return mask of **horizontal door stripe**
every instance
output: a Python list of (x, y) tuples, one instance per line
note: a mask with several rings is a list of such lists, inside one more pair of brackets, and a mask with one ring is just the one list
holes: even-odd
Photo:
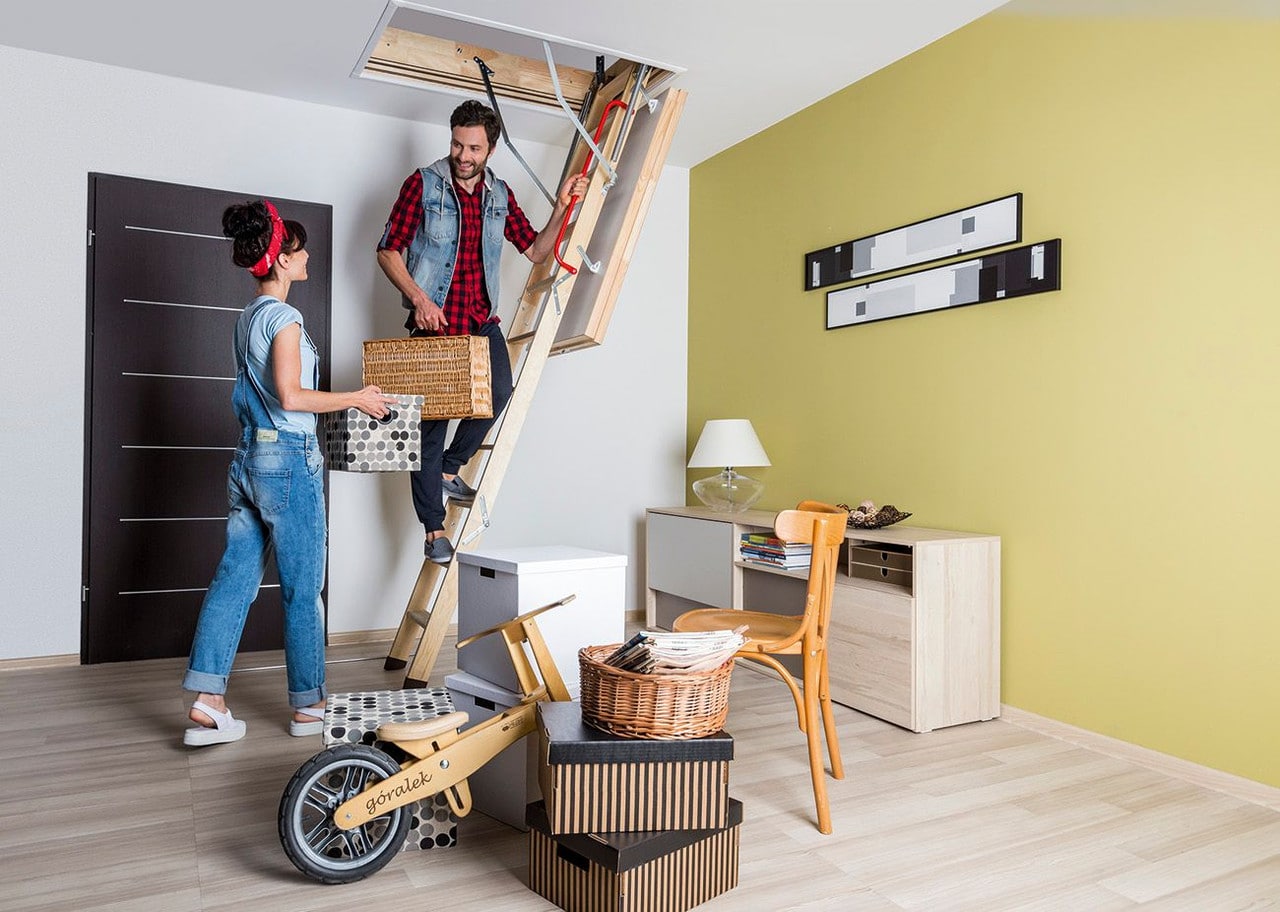
[[(206, 592), (208, 587), (194, 587), (192, 588), (162, 589), (148, 590), (131, 590), (121, 591), (116, 594), (123, 596), (126, 595), (139, 595), (168, 594), (190, 592)], [(270, 584), (264, 583), (258, 588), (265, 589), (279, 588), (280, 584), (276, 583)]]
[(162, 301), (158, 301), (124, 298), (122, 303), (142, 304), (171, 307), (236, 312), (242, 312), (244, 308), (216, 306)]
[(143, 377), (169, 379), (215, 380), (220, 381), (234, 382), (236, 378), (232, 377), (189, 375), (122, 371), (121, 376)]
[(221, 522), (227, 519), (226, 515), (221, 516), (205, 517), (120, 517), (119, 522), (172, 522), (195, 521), (216, 521)]
[(129, 230), (145, 231), (164, 234), (211, 239), (229, 243), (231, 239), (224, 236), (212, 235), (151, 227), (130, 225), (126, 224), (124, 229)]
[(199, 450), (204, 451), (208, 450), (223, 451), (234, 451), (237, 447), (215, 446), (177, 446), (155, 445), (134, 445), (122, 444), (120, 449), (153, 450)]

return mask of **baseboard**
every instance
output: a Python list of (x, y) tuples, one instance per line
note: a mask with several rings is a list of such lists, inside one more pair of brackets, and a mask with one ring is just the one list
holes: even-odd
[(6, 659), (0, 659), (0, 672), (56, 667), (80, 666), (80, 656), (76, 654), (42, 656)]
[[(385, 628), (383, 629), (371, 629), (329, 634), (327, 639), (330, 646), (359, 645), (394, 640), (398, 628)], [(456, 627), (451, 625), (450, 634), (456, 634)]]
[(1153, 771), (1274, 810), (1280, 810), (1280, 788), (1274, 787), (1077, 727), (1013, 707), (1002, 704), (1001, 720), (1117, 759), (1124, 760)]

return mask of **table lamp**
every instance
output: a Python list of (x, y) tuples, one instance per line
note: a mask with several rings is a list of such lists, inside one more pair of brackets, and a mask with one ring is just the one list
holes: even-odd
[(713, 466), (724, 467), (718, 474), (694, 482), (693, 489), (697, 497), (708, 507), (719, 512), (742, 512), (759, 499), (764, 489), (763, 483), (735, 472), (733, 466), (767, 466), (771, 464), (749, 420), (745, 419), (714, 419), (706, 422), (688, 464), (689, 468)]

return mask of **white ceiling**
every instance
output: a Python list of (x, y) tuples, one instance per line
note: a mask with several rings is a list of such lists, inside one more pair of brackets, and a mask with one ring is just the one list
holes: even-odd
[[(426, 0), (424, 5), (685, 69), (673, 84), (687, 90), (690, 97), (668, 161), (689, 167), (1000, 6), (1003, 0), (529, 0)], [(10, 1), (0, 11), (0, 44), (214, 84), (426, 122), (445, 123), (459, 96), (351, 77), (388, 0), (116, 0)], [(571, 130), (561, 117), (510, 103), (500, 105), (512, 139), (566, 144)]]
[[(519, 0), (423, 0), (421, 5), (683, 69), (676, 82), (690, 97), (668, 161), (690, 167), (1002, 5), (1002, 0)], [(65, 0), (9, 0), (0, 9), (0, 44), (203, 82), (425, 122), (445, 123), (459, 95), (351, 77), (387, 6), (387, 0)], [(1054, 16), (1280, 16), (1280, 0), (1011, 0), (1005, 11)], [(565, 145), (571, 128), (555, 113), (505, 102), (500, 105), (512, 138)]]

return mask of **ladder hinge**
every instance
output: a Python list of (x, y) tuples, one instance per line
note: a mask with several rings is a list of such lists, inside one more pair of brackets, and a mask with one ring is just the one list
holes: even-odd
[(481, 514), (481, 525), (475, 529), (460, 542), (462, 546), (468, 545), (479, 536), (490, 526), (490, 521), (485, 498), (482, 495), (477, 498)]

